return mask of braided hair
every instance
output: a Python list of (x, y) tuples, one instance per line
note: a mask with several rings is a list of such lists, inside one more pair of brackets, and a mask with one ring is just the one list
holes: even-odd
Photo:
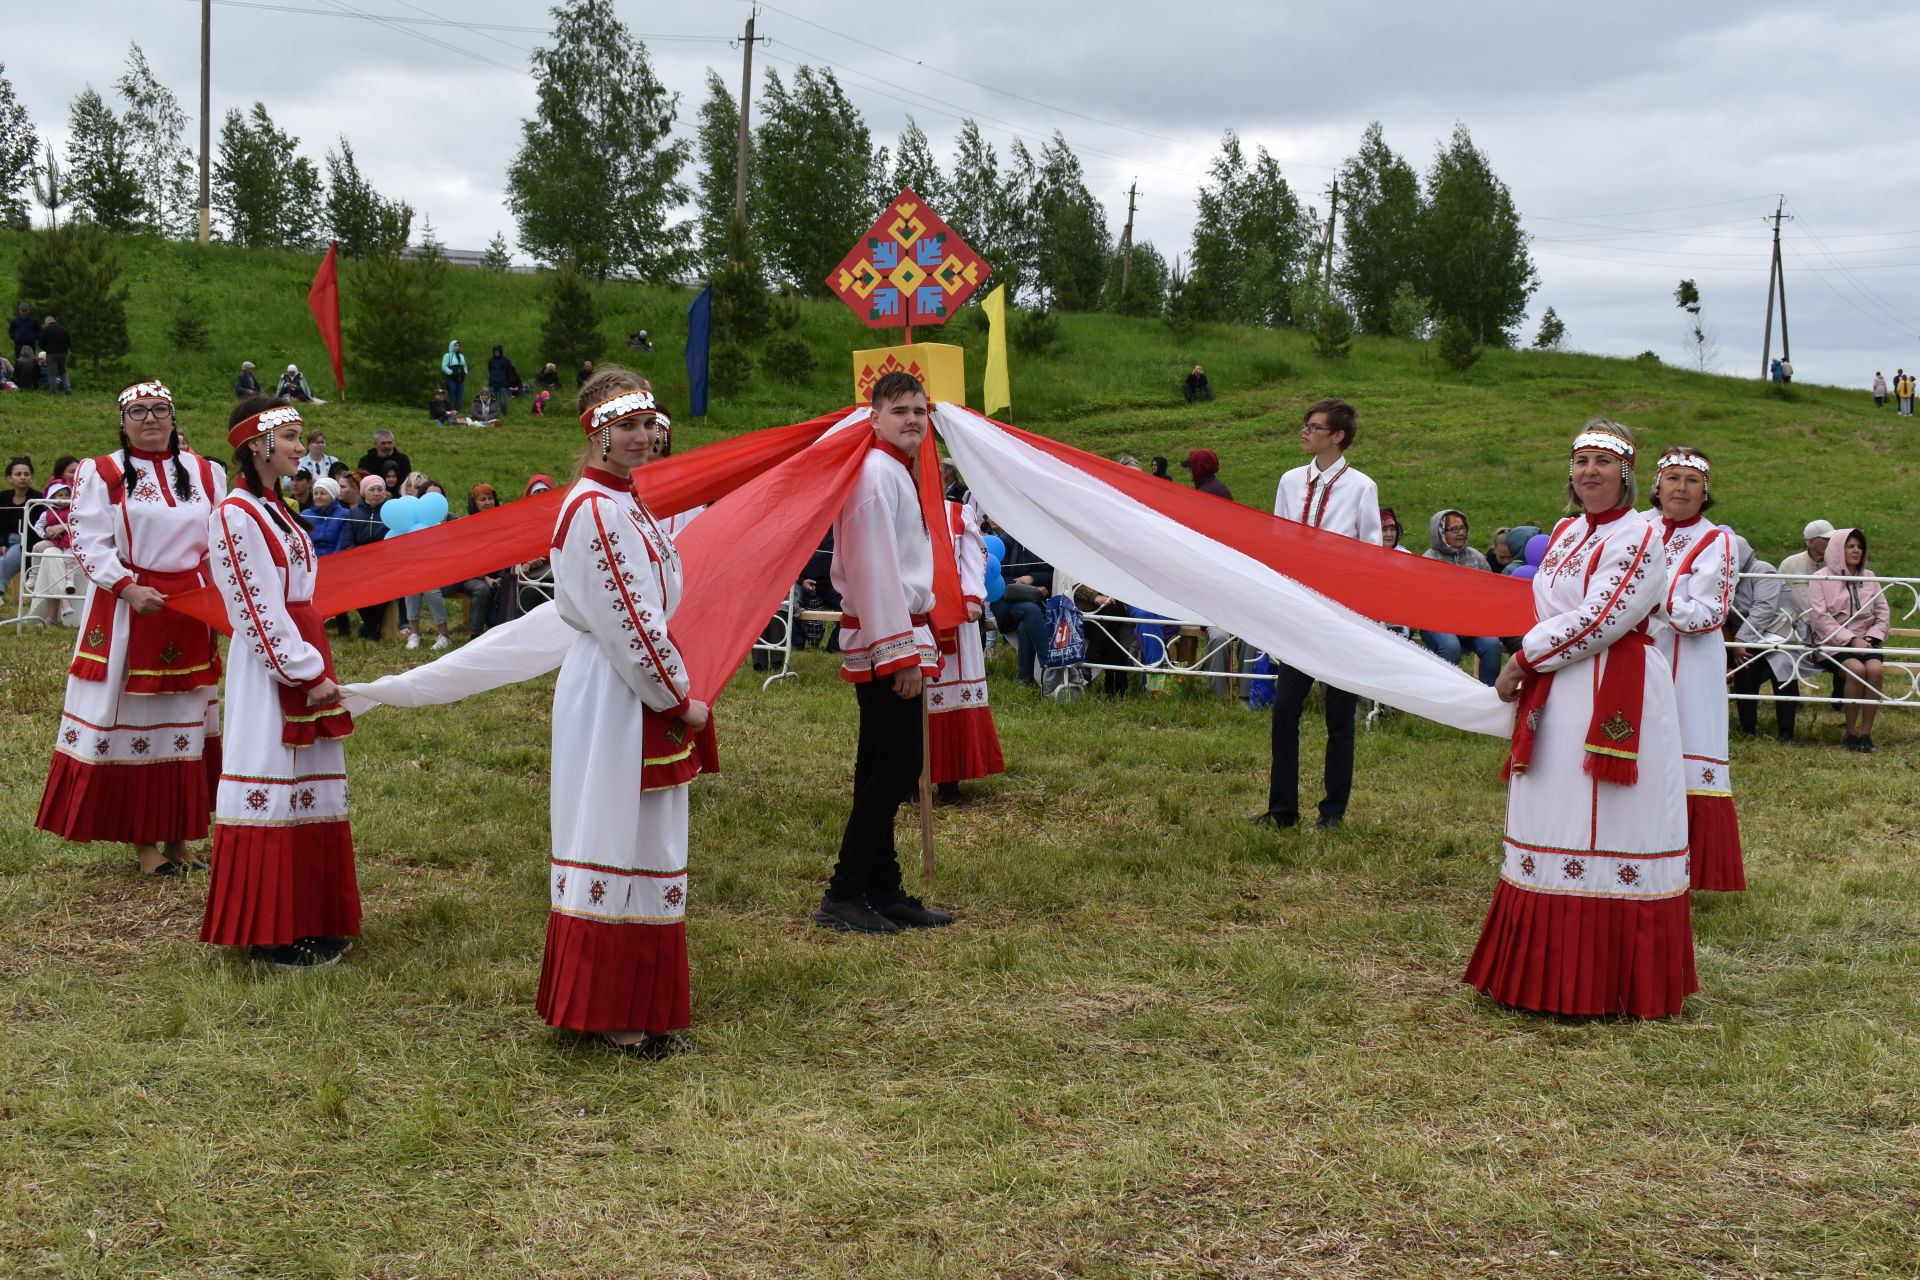
[[(285, 535), (292, 536), (293, 530), (277, 492), (277, 487), (270, 486), (261, 478), (251, 440), (234, 447), (233, 461), (246, 489), (264, 499), (263, 504), (269, 517)], [(244, 398), (235, 407), (229, 419), (228, 431), (249, 417), (289, 403), (286, 399), (255, 394)]]

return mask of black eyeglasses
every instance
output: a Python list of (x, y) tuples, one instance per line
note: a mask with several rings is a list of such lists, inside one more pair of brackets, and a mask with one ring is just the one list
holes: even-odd
[(158, 404), (150, 407), (136, 404), (125, 410), (126, 417), (132, 422), (143, 422), (149, 419), (164, 421), (174, 419), (176, 409), (170, 404)]

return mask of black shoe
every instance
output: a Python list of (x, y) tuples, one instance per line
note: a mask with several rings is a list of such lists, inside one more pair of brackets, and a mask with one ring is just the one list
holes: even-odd
[(901, 891), (896, 891), (892, 894), (867, 900), (872, 910), (898, 926), (908, 928), (936, 928), (951, 925), (956, 918), (950, 913), (924, 906), (920, 900)]
[(1265, 812), (1250, 817), (1246, 820), (1249, 824), (1277, 828), (1285, 828), (1297, 826), (1299, 819), (1297, 814)]
[(1790, 745), (1794, 743), (1795, 739), (1791, 734), (1785, 733), (1780, 733), (1776, 735), (1777, 744)]
[(1858, 744), (1856, 748), (1859, 752), (1869, 754), (1876, 753), (1877, 749), (1870, 736), (1863, 736), (1858, 739)]
[(901, 926), (891, 919), (875, 910), (865, 897), (839, 901), (824, 897), (811, 918), (816, 924), (829, 929), (875, 934), (888, 934), (900, 931)]
[(1844, 749), (1850, 752), (1857, 752), (1861, 750), (1859, 738), (1851, 734), (1844, 735), (1843, 744)]
[(1324, 830), (1338, 830), (1343, 826), (1344, 820), (1341, 816), (1322, 815), (1317, 819), (1316, 828)]
[(173, 877), (186, 875), (189, 869), (187, 865), (168, 859), (164, 859), (161, 863), (150, 870), (142, 872), (142, 876), (153, 877)]
[(945, 782), (938, 785), (937, 792), (934, 798), (934, 803), (945, 806), (960, 806), (968, 803), (968, 798), (962, 791), (958, 782)]
[(640, 1040), (626, 1044), (617, 1043), (603, 1033), (598, 1037), (602, 1044), (623, 1055), (647, 1061), (658, 1061), (690, 1049), (690, 1043), (682, 1037), (671, 1033), (649, 1033)]
[(316, 945), (333, 953), (336, 959), (351, 951), (355, 945), (353, 939), (348, 937), (331, 936), (327, 937), (317, 937), (312, 940)]
[[(170, 864), (176, 871), (167, 874), (183, 874), (191, 872), (205, 872), (210, 869), (209, 864), (203, 860), (191, 858), (176, 860), (169, 860)], [(163, 874), (159, 871), (154, 874)]]
[(289, 970), (308, 969), (328, 966), (338, 962), (343, 952), (326, 945), (330, 940), (316, 937), (297, 938), (292, 944), (277, 947), (257, 946), (250, 948), (250, 959), (255, 962)]

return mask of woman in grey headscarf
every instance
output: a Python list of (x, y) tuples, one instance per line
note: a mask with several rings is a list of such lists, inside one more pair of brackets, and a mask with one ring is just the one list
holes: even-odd
[[(1490, 565), (1482, 553), (1470, 546), (1470, 525), (1464, 513), (1457, 509), (1445, 509), (1433, 514), (1429, 523), (1429, 543), (1423, 557), (1466, 568), (1487, 571)], [(1479, 680), (1491, 687), (1498, 678), (1502, 655), (1500, 638), (1489, 636), (1462, 636), (1422, 631), (1427, 647), (1451, 665), (1457, 665), (1465, 651), (1476, 654)]]

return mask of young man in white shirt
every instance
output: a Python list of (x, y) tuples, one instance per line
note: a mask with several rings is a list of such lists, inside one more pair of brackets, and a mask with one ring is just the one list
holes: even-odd
[[(1383, 546), (1378, 490), (1373, 481), (1346, 462), (1345, 454), (1357, 438), (1357, 410), (1348, 402), (1328, 397), (1308, 407), (1301, 429), (1301, 447), (1313, 460), (1286, 473), (1279, 482), (1274, 512), (1280, 517)], [(1314, 678), (1276, 660), (1269, 801), (1266, 811), (1249, 820), (1262, 826), (1291, 827), (1299, 822), (1299, 720)], [(1324, 761), (1325, 798), (1319, 803), (1318, 827), (1331, 830), (1342, 825), (1351, 789), (1357, 696), (1329, 685), (1323, 688), (1328, 738)]]
[(922, 689), (940, 671), (941, 657), (929, 622), (934, 603), (934, 544), (918, 497), (913, 468), (931, 430), (927, 398), (919, 381), (903, 371), (882, 375), (872, 390), (872, 445), (834, 526), (833, 586), (842, 595), (843, 613), (839, 631), (843, 678), (855, 686), (860, 717), (852, 805), (834, 871), (813, 920), (824, 927), (868, 934), (949, 925), (952, 915), (927, 907), (904, 891), (893, 836), (897, 808), (915, 794), (922, 769)]

